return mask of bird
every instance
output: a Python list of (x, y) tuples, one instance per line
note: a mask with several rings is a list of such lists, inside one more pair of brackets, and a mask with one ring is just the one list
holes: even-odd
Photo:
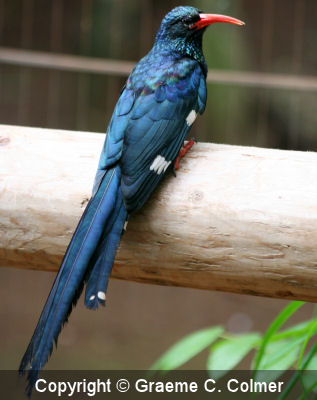
[(206, 83), (207, 67), (202, 48), (202, 37), (207, 27), (214, 23), (221, 22), (244, 25), (242, 21), (232, 17), (216, 14), (206, 14), (192, 6), (179, 6), (167, 13), (163, 19), (156, 35), (152, 49), (135, 66), (124, 85), (107, 129), (105, 141), (102, 149), (90, 199), (70, 242), (30, 342), (20, 364), (19, 374), (23, 375), (28, 370), (26, 393), (30, 396), (39, 374), (53, 351), (53, 344), (57, 345), (58, 337), (72, 310), (85, 287), (84, 304), (90, 309), (97, 309), (99, 305), (105, 305), (107, 287), (116, 252), (130, 215), (140, 210), (167, 172), (178, 166), (179, 160), (192, 145), (193, 141), (183, 145), (185, 138), (198, 114), (202, 114), (205, 110), (207, 95)]

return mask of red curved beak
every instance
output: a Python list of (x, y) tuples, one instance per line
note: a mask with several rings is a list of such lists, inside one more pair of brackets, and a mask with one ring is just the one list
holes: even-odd
[(214, 23), (230, 23), (242, 26), (246, 24), (242, 21), (237, 19), (229, 16), (217, 14), (199, 14), (200, 18), (201, 19), (191, 26), (191, 29), (200, 29)]

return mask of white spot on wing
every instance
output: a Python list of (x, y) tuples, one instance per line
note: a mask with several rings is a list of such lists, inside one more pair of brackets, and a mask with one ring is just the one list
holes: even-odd
[(171, 161), (166, 161), (164, 168), (164, 173), (168, 167), (171, 163)]
[(91, 295), (93, 296), (90, 296), (89, 300), (91, 301), (95, 299), (95, 295)]
[(159, 165), (161, 158), (161, 157), (162, 156), (158, 155), (153, 162), (150, 167), (150, 170), (156, 171), (158, 165)]
[(104, 300), (106, 299), (106, 294), (104, 292), (100, 291), (99, 290), (98, 294), (97, 294), (99, 299)]
[(150, 167), (150, 170), (157, 173), (158, 175), (162, 173), (163, 171), (165, 172), (168, 167), (171, 163), (171, 161), (167, 161), (163, 156), (159, 155), (154, 159), (154, 160)]
[(191, 126), (194, 122), (197, 116), (197, 112), (196, 114), (195, 110), (192, 110), (188, 115), (186, 119), (187, 124), (189, 125), (187, 126)]
[(128, 221), (125, 221), (123, 229), (125, 230), (123, 231), (126, 231), (128, 223)]

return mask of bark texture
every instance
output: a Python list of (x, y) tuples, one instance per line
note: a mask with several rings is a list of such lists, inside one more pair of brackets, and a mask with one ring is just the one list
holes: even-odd
[[(288, 151), (199, 143), (182, 160), (176, 179), (170, 173), (140, 213), (131, 217), (117, 255), (112, 277), (141, 282), (234, 292), (246, 294), (313, 301), (317, 301), (317, 153)], [(104, 138), (103, 134), (7, 126), (1, 125), (0, 130), (0, 266), (49, 270), (57, 270), (67, 245), (90, 196), (93, 179)]]

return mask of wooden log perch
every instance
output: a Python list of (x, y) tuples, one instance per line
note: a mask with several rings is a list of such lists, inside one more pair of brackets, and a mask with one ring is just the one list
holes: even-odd
[[(176, 180), (170, 173), (140, 213), (131, 218), (117, 255), (112, 277), (133, 281), (207, 289), (273, 297), (317, 301), (317, 153), (287, 151), (200, 143), (194, 146), (182, 162)], [(0, 266), (50, 270), (57, 270), (72, 234), (89, 198), (96, 167), (104, 138), (104, 134), (64, 131), (1, 125), (0, 133)]]

